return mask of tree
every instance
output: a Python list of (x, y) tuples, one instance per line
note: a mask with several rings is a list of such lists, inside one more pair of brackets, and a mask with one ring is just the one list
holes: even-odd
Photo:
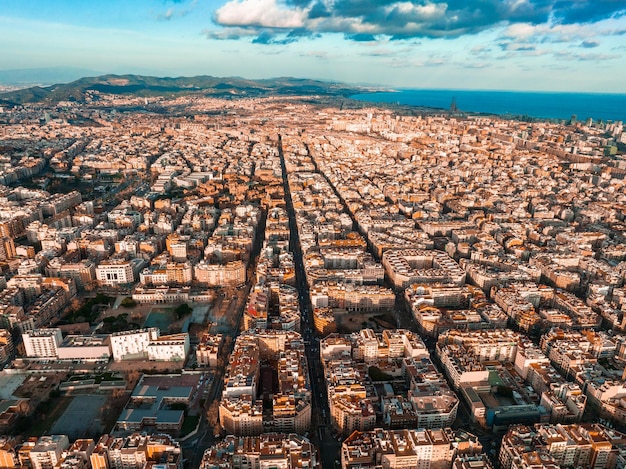
[(390, 375), (384, 372), (377, 367), (371, 365), (368, 369), (368, 373), (370, 378), (374, 381), (388, 381), (393, 380), (393, 376)]
[(181, 318), (190, 314), (191, 314), (192, 310), (192, 308), (186, 303), (184, 303), (180, 305), (174, 310), (174, 314), (175, 314), (177, 319), (181, 319)]
[(219, 401), (214, 400), (209, 407), (207, 411), (207, 421), (209, 426), (213, 427), (214, 435), (218, 435), (221, 431), (221, 427), (219, 421)]
[(134, 387), (137, 382), (138, 382), (141, 375), (141, 373), (137, 370), (128, 370), (126, 373), (126, 380), (130, 388)]
[(513, 389), (505, 385), (498, 385), (496, 389), (497, 394), (498, 394), (504, 397), (512, 398), (513, 396)]
[(70, 305), (69, 309), (72, 311), (76, 311), (81, 307), (82, 301), (79, 299), (75, 297), (70, 303)]
[(138, 302), (131, 297), (126, 297), (121, 301), (120, 305), (123, 307), (128, 308), (133, 308), (137, 306)]
[(101, 293), (100, 294), (99, 292), (93, 300), (93, 304), (109, 304), (109, 305), (113, 302), (114, 298)]

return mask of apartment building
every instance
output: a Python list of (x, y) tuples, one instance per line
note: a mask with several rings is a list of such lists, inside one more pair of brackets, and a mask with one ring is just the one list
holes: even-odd
[(128, 359), (144, 359), (148, 357), (148, 347), (151, 341), (158, 339), (160, 333), (157, 328), (149, 328), (119, 332), (111, 334), (111, 350), (114, 360), (117, 361)]
[(623, 451), (626, 443), (626, 435), (598, 424), (590, 424), (554, 425), (538, 424), (533, 427), (522, 425), (515, 425), (511, 427), (503, 438), (499, 454), (499, 461), (502, 469), (530, 469), (540, 462), (545, 467), (557, 468), (562, 467), (587, 467), (597, 469), (612, 469), (617, 467), (617, 451)]
[(93, 451), (90, 456), (91, 469), (135, 469), (139, 467), (161, 466), (165, 469), (183, 469), (183, 453), (179, 443), (166, 434), (150, 435), (143, 433), (133, 433), (128, 436), (114, 436), (107, 434), (102, 435), (97, 442)]
[(460, 286), (464, 284), (466, 274), (453, 259), (444, 252), (440, 251), (420, 250), (387, 250), (383, 255), (382, 262), (386, 272), (395, 287), (403, 289), (412, 284), (445, 283)]
[(104, 260), (96, 268), (96, 278), (101, 284), (113, 286), (123, 284), (129, 284), (135, 282), (135, 275), (133, 265), (131, 262), (122, 260)]
[(224, 340), (223, 334), (218, 334), (214, 335), (210, 334), (204, 334), (196, 348), (196, 359), (198, 366), (215, 368), (218, 364), (218, 360), (219, 352)]
[(48, 329), (36, 329), (22, 333), (22, 336), (26, 357), (51, 358), (56, 358), (58, 354), (58, 348), (62, 342), (62, 334), (60, 328), (52, 328)]
[(353, 432), (348, 438), (343, 441), (341, 451), (341, 469), (364, 469), (382, 467), (397, 469), (409, 467), (423, 469), (450, 469), (456, 456), (475, 455), (481, 452), (482, 447), (475, 436), (462, 431), (455, 432), (448, 428), (444, 429), (417, 429), (385, 430), (378, 428), (367, 432)]
[(285, 469), (297, 469), (301, 468), (320, 469), (321, 463), (318, 449), (305, 437), (294, 434), (269, 433), (258, 436), (240, 437), (229, 436), (211, 448), (206, 449), (199, 469), (212, 469), (218, 467), (247, 467), (251, 468), (270, 467), (279, 467)]
[[(297, 432), (302, 433), (308, 430), (311, 420), (311, 392), (309, 386), (308, 368), (304, 351), (304, 344), (300, 335), (296, 332), (277, 330), (268, 330), (243, 334), (238, 337), (227, 368), (219, 411), (221, 426), (234, 435), (257, 435), (264, 431)], [(271, 412), (264, 418), (262, 400), (257, 398), (260, 390), (264, 396), (271, 398)], [(277, 377), (277, 387), (271, 377), (275, 373)], [(268, 366), (272, 366), (275, 370), (269, 374)]]
[(54, 469), (62, 460), (64, 451), (68, 449), (70, 445), (67, 435), (51, 435), (49, 436), (41, 436), (30, 450), (29, 457), (32, 469)]

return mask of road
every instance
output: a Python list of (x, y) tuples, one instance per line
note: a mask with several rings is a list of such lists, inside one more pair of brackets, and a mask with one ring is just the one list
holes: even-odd
[[(211, 380), (205, 391), (205, 396), (204, 410), (202, 413), (199, 434), (186, 441), (182, 445), (187, 462), (185, 467), (192, 468), (198, 468), (205, 450), (214, 445), (221, 438), (216, 438), (206, 419), (206, 412), (213, 402), (220, 399), (224, 381), (225, 367), (219, 367), (212, 373)], [(233, 329), (229, 332), (234, 339), (238, 335), (240, 323), (249, 289), (240, 290), (234, 289), (237, 293), (223, 298), (219, 305), (224, 311), (225, 315), (233, 315), (235, 320)], [(227, 359), (235, 345), (233, 339), (228, 349), (224, 348), (221, 352), (221, 356), (225, 358), (222, 362), (227, 363)]]
[[(232, 338), (228, 347), (222, 347), (220, 354), (223, 363), (228, 364), (228, 358), (232, 352), (236, 338), (240, 332), (244, 308), (254, 279), (259, 254), (264, 236), (265, 218), (264, 214), (257, 230), (250, 258), (250, 262), (247, 272), (247, 280), (245, 286), (241, 288), (229, 288), (223, 290), (223, 297), (218, 298), (214, 306), (219, 308), (219, 317), (225, 319), (220, 324), (220, 332)], [(201, 419), (199, 434), (184, 442), (183, 449), (186, 460), (185, 467), (194, 469), (199, 467), (205, 450), (214, 445), (220, 438), (216, 438), (206, 419), (206, 412), (214, 401), (219, 401), (224, 384), (225, 366), (215, 369), (210, 383), (204, 394), (205, 401)]]
[[(297, 287), (300, 294), (300, 303), (302, 311), (302, 327), (304, 339), (307, 344), (306, 351), (310, 367), (311, 385), (313, 396), (313, 413), (315, 417), (312, 423), (311, 434), (312, 441), (317, 444), (321, 454), (323, 469), (331, 469), (335, 467), (335, 461), (340, 461), (341, 444), (334, 435), (330, 422), (330, 413), (327, 400), (325, 382), (319, 352), (319, 341), (316, 332), (312, 330), (313, 319), (309, 293), (305, 272), (292, 200), (287, 180), (287, 175), (282, 147), (282, 141), (279, 137), (279, 153), (283, 170), (284, 188), (287, 210), (289, 215), (290, 231), (296, 271)], [(467, 430), (476, 434), (481, 442), (486, 453), (498, 446), (501, 436), (481, 431), (478, 426), (471, 422), (470, 415), (465, 403), (461, 401), (458, 418), (453, 427)], [(396, 326), (419, 333), (418, 325), (402, 292), (396, 290), (396, 301), (395, 306)], [(346, 213), (350, 214), (354, 225), (358, 231), (358, 224), (341, 195), (330, 181), (318, 168), (316, 163), (312, 157), (316, 173), (320, 173), (325, 179), (341, 202)], [(435, 340), (429, 337), (423, 337), (434, 361), (438, 362), (434, 352)], [(380, 261), (373, 247), (368, 243), (369, 251), (377, 261)], [(386, 279), (384, 286), (394, 290), (393, 285)], [(361, 232), (362, 237), (368, 238)], [(441, 364), (437, 363), (440, 370)]]
[(287, 177), (287, 173), (282, 145), (282, 140), (279, 135), (278, 147), (282, 170), (286, 207), (289, 217), (290, 239), (290, 246), (293, 253), (296, 272), (296, 284), (299, 294), (299, 301), (301, 313), (301, 331), (305, 344), (305, 349), (309, 370), (309, 374), (312, 398), (312, 420), (309, 435), (312, 442), (318, 446), (323, 469), (333, 469), (335, 460), (340, 459), (341, 443), (331, 435), (330, 416), (322, 365), (320, 358), (319, 337), (313, 326), (313, 309), (310, 301), (309, 290), (306, 278), (300, 241), (293, 204)]

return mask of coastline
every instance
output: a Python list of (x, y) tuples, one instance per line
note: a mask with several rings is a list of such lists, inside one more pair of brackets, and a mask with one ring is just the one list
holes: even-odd
[(450, 112), (453, 100), (456, 106), (454, 113), (476, 115), (494, 115), (506, 118), (519, 118), (527, 120), (561, 121), (565, 120), (587, 122), (609, 122), (626, 121), (626, 94), (612, 93), (539, 92), (513, 91), (492, 91), (431, 89), (393, 89), (395, 90), (376, 91), (351, 95), (350, 98), (358, 101), (376, 104), (384, 103), (412, 107), (417, 107)]

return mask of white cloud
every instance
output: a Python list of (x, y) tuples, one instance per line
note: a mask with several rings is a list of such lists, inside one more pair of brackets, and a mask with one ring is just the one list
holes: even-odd
[(569, 42), (604, 36), (620, 35), (626, 32), (624, 25), (619, 23), (614, 19), (608, 19), (597, 23), (589, 24), (540, 24), (534, 25), (527, 23), (518, 23), (512, 24), (505, 28), (502, 34), (503, 38), (514, 40), (523, 40), (529, 42)]
[(576, 53), (569, 51), (559, 51), (554, 54), (555, 58), (567, 60), (588, 61), (598, 62), (603, 61), (607, 61), (617, 59), (622, 57), (616, 54), (589, 53)]
[(280, 3), (276, 0), (231, 0), (215, 11), (215, 19), (217, 23), (223, 26), (249, 26), (269, 28), (289, 29), (300, 28), (304, 26), (307, 14), (306, 10), (298, 8), (288, 8)]
[(321, 58), (325, 59), (329, 57), (329, 55), (327, 51), (321, 50), (311, 50), (313, 51), (304, 52), (300, 53), (300, 56), (306, 57)]
[(416, 21), (425, 21), (442, 18), (445, 14), (447, 9), (447, 3), (428, 3), (424, 5), (416, 5), (411, 2), (399, 2), (388, 6), (385, 10), (388, 13), (396, 11)]
[(508, 26), (504, 31), (503, 36), (507, 38), (514, 39), (527, 39), (525, 38), (536, 36), (538, 33), (539, 28), (544, 28), (544, 25), (532, 25), (528, 23), (518, 23)]
[(208, 39), (225, 40), (236, 40), (245, 37), (257, 35), (261, 32), (258, 28), (228, 27), (224, 29), (216, 30), (206, 29), (202, 32)]

